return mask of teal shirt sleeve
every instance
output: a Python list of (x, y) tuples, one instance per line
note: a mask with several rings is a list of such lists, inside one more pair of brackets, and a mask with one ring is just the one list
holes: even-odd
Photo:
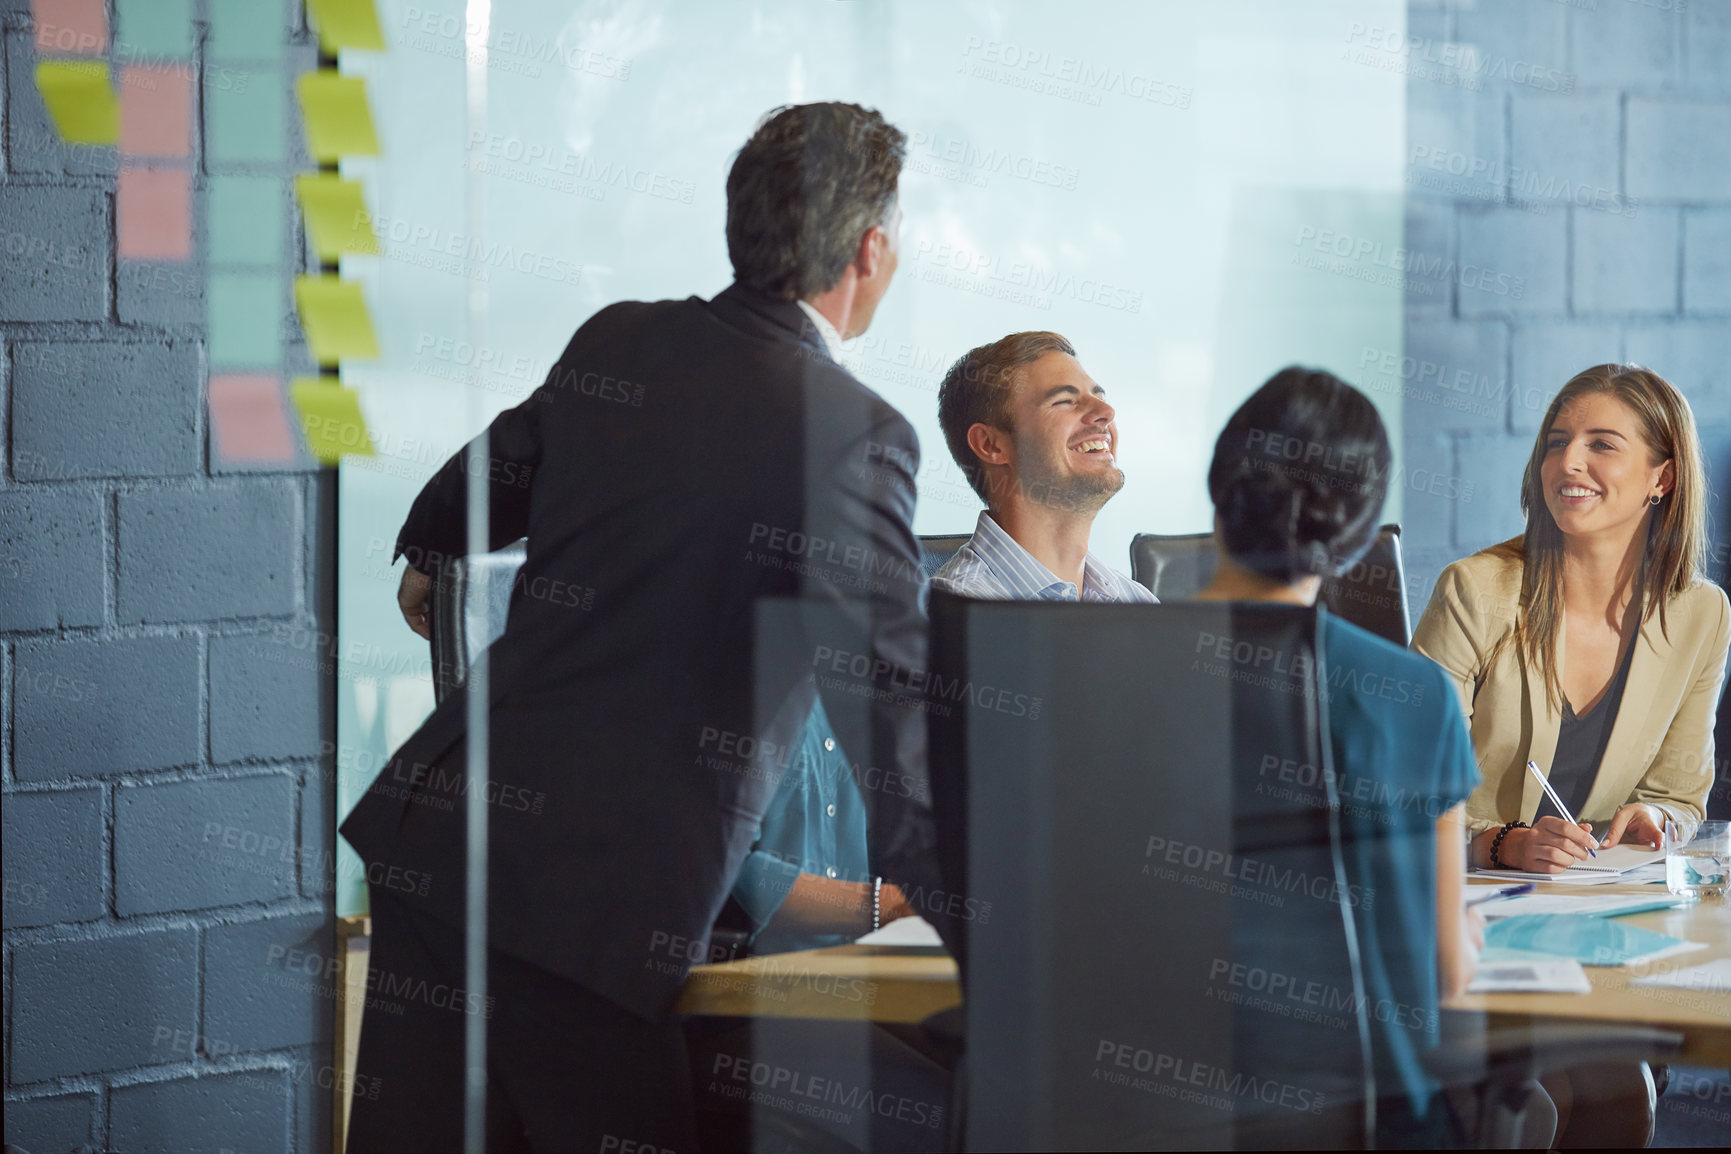
[(752, 921), (751, 944), (759, 952), (813, 948), (849, 941), (845, 935), (798, 935), (776, 930), (765, 933), (801, 873), (854, 882), (870, 880), (864, 808), (848, 758), (837, 742), (819, 699), (809, 715), (795, 755), (767, 809), (757, 839), (737, 879), (731, 895)]
[(733, 898), (752, 921), (752, 941), (756, 938), (767, 925), (788, 895), (802, 870), (797, 862), (791, 862), (763, 849), (754, 848), (745, 861), (732, 892)]

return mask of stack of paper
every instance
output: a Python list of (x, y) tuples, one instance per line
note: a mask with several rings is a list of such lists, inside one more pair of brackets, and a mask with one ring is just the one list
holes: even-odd
[[(1571, 885), (1585, 885), (1656, 880), (1662, 880), (1665, 851), (1630, 845), (1621, 845), (1599, 851), (1596, 857), (1591, 857), (1559, 873), (1554, 874), (1501, 869), (1480, 869), (1473, 872), (1478, 875), (1507, 879), (1543, 881)], [(1659, 871), (1655, 874), (1652, 868), (1656, 863)]]
[(1685, 904), (1683, 899), (1669, 894), (1653, 895), (1595, 895), (1583, 896), (1559, 894), (1528, 893), (1484, 902), (1479, 908), (1487, 920), (1492, 920), (1530, 914), (1575, 914), (1600, 917), (1616, 917)]
[(1592, 987), (1580, 962), (1564, 959), (1536, 958), (1482, 964), (1467, 993), (1524, 992), (1589, 993)]

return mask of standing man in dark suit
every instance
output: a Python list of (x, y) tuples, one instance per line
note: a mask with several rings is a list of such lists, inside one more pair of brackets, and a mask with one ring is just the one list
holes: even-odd
[[(465, 694), (452, 694), (394, 756), (341, 829), (378, 877), (415, 877), (416, 886), (373, 886), (373, 961), (358, 1069), (377, 1097), (357, 1099), (349, 1136), (353, 1151), (457, 1149), (462, 1131), (463, 1015), (488, 1016), (488, 1149), (620, 1149), (626, 1142), (693, 1150), (684, 1044), (672, 1011), (689, 966), (707, 960), (707, 939), (818, 697), (857, 770), (873, 872), (905, 885), (929, 884), (932, 834), (924, 754), (924, 715), (909, 693), (926, 659), (917, 542), (911, 528), (919, 447), (908, 421), (835, 362), (831, 343), (864, 332), (898, 265), (898, 184), (906, 137), (874, 111), (843, 103), (778, 109), (740, 150), (727, 179), (727, 242), (737, 281), (713, 299), (615, 303), (582, 324), (542, 386), (436, 474), (417, 498), (396, 545), (409, 558), (398, 599), (411, 624), (424, 632), (429, 578), (436, 560), (528, 538), (503, 637), (490, 650), (489, 994), (486, 1000), (463, 996)], [(465, 541), (466, 483), (488, 485), (490, 540)]]

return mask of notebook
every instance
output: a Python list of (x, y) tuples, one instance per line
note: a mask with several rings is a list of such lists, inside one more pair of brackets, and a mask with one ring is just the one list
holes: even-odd
[(1500, 878), (1560, 882), (1564, 884), (1591, 884), (1627, 880), (1626, 875), (1655, 863), (1662, 863), (1666, 855), (1664, 849), (1654, 850), (1641, 846), (1624, 844), (1597, 851), (1597, 856), (1579, 862), (1558, 874), (1552, 874), (1502, 869), (1478, 869), (1475, 874)]

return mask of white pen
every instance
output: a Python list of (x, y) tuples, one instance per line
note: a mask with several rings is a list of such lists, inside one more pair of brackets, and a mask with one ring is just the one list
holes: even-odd
[[(1562, 818), (1570, 824), (1579, 824), (1554, 790), (1545, 776), (1533, 760), (1529, 759), (1527, 763), (1527, 768), (1539, 782), (1545, 793)], [(1589, 845), (1589, 854), (1596, 859), (1596, 851)]]

